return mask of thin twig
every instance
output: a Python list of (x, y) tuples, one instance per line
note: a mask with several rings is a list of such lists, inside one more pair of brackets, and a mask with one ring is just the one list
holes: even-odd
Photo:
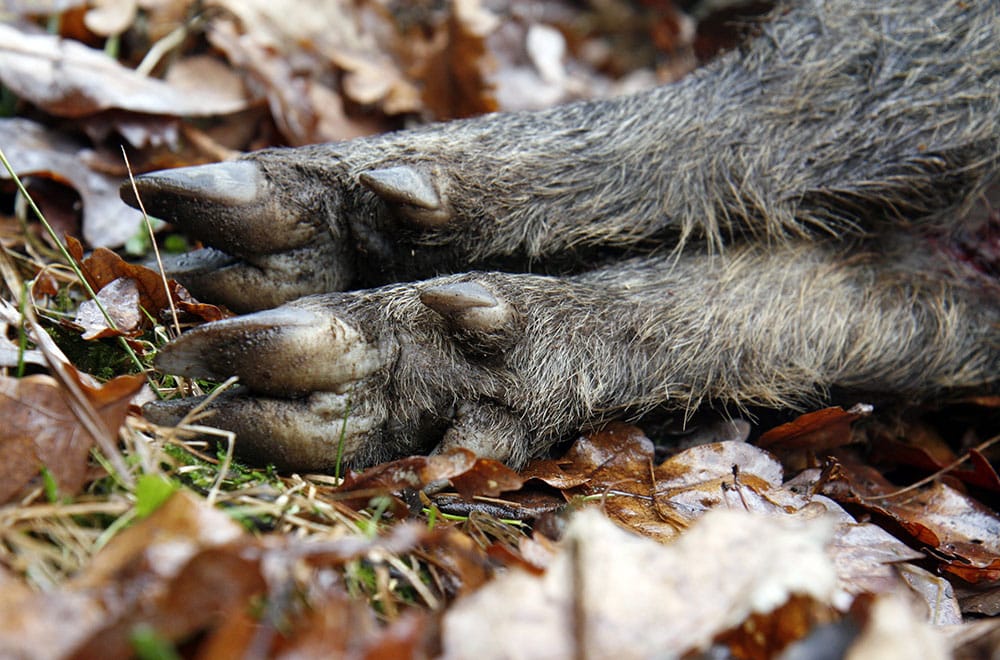
[(900, 496), (934, 481), (943, 475), (953, 470), (970, 458), (972, 451), (982, 452), (1000, 440), (1000, 435), (992, 437), (969, 450), (961, 457), (927, 477), (905, 487), (889, 493), (875, 496), (868, 496), (864, 497), (864, 501), (870, 501), (888, 499)]

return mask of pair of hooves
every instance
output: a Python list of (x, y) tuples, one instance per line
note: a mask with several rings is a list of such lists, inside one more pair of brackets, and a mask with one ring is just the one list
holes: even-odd
[(150, 215), (168, 221), (209, 247), (168, 260), (167, 273), (180, 281), (200, 299), (219, 303), (240, 312), (271, 308), (306, 295), (350, 289), (357, 278), (359, 256), (350, 231), (352, 209), (360, 205), (359, 196), (374, 194), (386, 215), (401, 219), (416, 230), (445, 225), (452, 216), (446, 200), (431, 176), (415, 165), (370, 169), (353, 176), (333, 167), (328, 177), (303, 177), (293, 185), (279, 185), (266, 176), (261, 166), (251, 159), (157, 172), (138, 177), (134, 189), (129, 182), (121, 187), (122, 198), (133, 207), (143, 206)]

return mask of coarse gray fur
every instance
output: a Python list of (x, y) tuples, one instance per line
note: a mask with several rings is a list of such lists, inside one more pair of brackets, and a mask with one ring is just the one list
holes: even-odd
[[(952, 238), (980, 218), (985, 190), (1000, 201), (1000, 4), (990, 0), (805, 1), (778, 11), (753, 42), (716, 60), (680, 83), (629, 97), (569, 105), (542, 112), (493, 115), (344, 143), (253, 153), (240, 163), (150, 175), (139, 186), (146, 205), (227, 253), (192, 256), (179, 273), (198, 292), (244, 310), (267, 308), (306, 293), (431, 278), (423, 282), (308, 297), (280, 309), (196, 329), (165, 349), (159, 365), (177, 373), (215, 377), (238, 374), (247, 388), (215, 405), (217, 424), (237, 430), (245, 450), (288, 467), (318, 469), (332, 466), (340, 437), (357, 465), (415, 451), (463, 445), (518, 465), (589, 423), (664, 407), (690, 412), (701, 405), (794, 407), (826, 397), (832, 389), (915, 399), (997, 384), (1000, 364), (1000, 310), (995, 279), (953, 257)], [(192, 404), (159, 404), (149, 415), (172, 421)], [(546, 271), (548, 276), (499, 271), (437, 276), (470, 268)]]

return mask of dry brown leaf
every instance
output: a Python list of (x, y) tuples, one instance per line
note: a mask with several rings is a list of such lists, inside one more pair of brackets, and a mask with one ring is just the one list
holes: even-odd
[(51, 114), (62, 117), (80, 117), (111, 109), (119, 109), (142, 113), (200, 117), (231, 114), (248, 108), (246, 97), (217, 94), (193, 96), (162, 81), (145, 77), (121, 65), (101, 51), (89, 48), (78, 42), (45, 34), (28, 34), (8, 25), (0, 25), (0, 81), (20, 98), (27, 100)]
[(179, 283), (174, 280), (168, 280), (168, 286), (171, 296), (178, 311), (206, 322), (214, 321), (233, 316), (226, 308), (206, 303), (202, 303), (194, 299), (188, 291)]
[[(86, 482), (90, 450), (95, 441), (76, 418), (67, 400), (68, 394), (55, 379), (45, 375), (33, 375), (19, 379), (0, 376), (0, 418), (5, 419), (5, 430), (0, 441), (5, 459), (0, 464), (0, 501), (6, 501), (34, 478), (43, 466), (48, 469), (63, 495), (75, 495)], [(101, 386), (94, 386), (77, 373), (81, 388), (99, 413), (112, 437), (117, 437), (117, 431), (124, 420), (130, 400), (146, 382), (142, 376), (120, 376)]]
[[(259, 561), (253, 554), (238, 547), (200, 549), (175, 575), (167, 580), (156, 574), (146, 575), (138, 574), (112, 583), (115, 594), (101, 603), (110, 610), (99, 629), (75, 650), (74, 658), (131, 658), (135, 651), (133, 637), (138, 630), (144, 627), (154, 632), (157, 637), (168, 642), (179, 642), (203, 630), (214, 627), (228, 613), (252, 607), (252, 597), (265, 591), (265, 584)], [(153, 542), (149, 547), (169, 554), (173, 548), (159, 547)], [(188, 540), (180, 539), (181, 543), (188, 544)]]
[(893, 427), (875, 435), (867, 462), (882, 466), (907, 466), (928, 472), (947, 470), (947, 478), (996, 493), (1000, 491), (1000, 476), (983, 453), (975, 448), (968, 450), (968, 462), (957, 466), (958, 455), (941, 434), (928, 424), (919, 421), (907, 423), (902, 430)]
[(86, 571), (68, 586), (69, 591), (99, 593), (106, 613), (100, 629), (75, 651), (77, 657), (129, 657), (133, 651), (131, 636), (138, 625), (145, 624), (167, 641), (176, 641), (218, 621), (223, 613), (231, 609), (248, 607), (250, 595), (262, 592), (265, 585), (254, 540), (226, 515), (183, 491), (178, 491), (146, 519), (120, 533), (95, 557)]
[(450, 596), (459, 597), (473, 593), (489, 580), (497, 563), (494, 557), (489, 555), (469, 536), (454, 529), (439, 529), (436, 542), (426, 545), (423, 552), (428, 561), (436, 568), (445, 593)]
[(900, 490), (871, 466), (831, 463), (821, 480), (823, 492), (839, 500), (854, 502), (877, 514), (891, 518), (918, 542), (928, 548), (934, 558), (941, 562), (941, 568), (971, 583), (1000, 580), (1000, 519), (995, 512), (972, 498), (940, 482), (897, 496), (892, 494)]
[[(735, 657), (768, 657), (846, 611), (853, 601), (840, 587), (846, 581), (829, 553), (834, 524), (830, 518), (780, 517), (729, 510), (710, 511), (675, 542), (665, 546), (624, 532), (590, 509), (577, 513), (545, 574), (537, 576), (514, 569), (454, 605), (443, 617), (443, 656), (447, 658), (484, 657), (514, 657), (529, 648), (531, 657), (678, 657), (703, 652), (709, 644), (724, 644)], [(907, 617), (922, 635), (933, 634), (914, 609)], [(907, 595), (905, 587), (898, 581), (884, 593)]]
[[(85, 149), (60, 134), (25, 118), (0, 119), (0, 143), (16, 174), (21, 177), (34, 176), (48, 178), (71, 185), (80, 196), (83, 203), (83, 233), (88, 244), (95, 246), (120, 246), (136, 233), (140, 225), (141, 214), (122, 203), (118, 195), (119, 179), (82, 166), (81, 162)], [(0, 168), (0, 179), (10, 178), (5, 169)], [(0, 64), (0, 77), (4, 67)]]
[(217, 58), (204, 55), (184, 57), (171, 64), (165, 76), (166, 82), (179, 92), (205, 100), (211, 105), (225, 103), (227, 99), (249, 98), (242, 76)]
[[(783, 485), (781, 464), (770, 454), (744, 442), (724, 442), (694, 446), (654, 467), (652, 445), (637, 428), (612, 423), (605, 431), (580, 439), (561, 461), (538, 462), (532, 476), (562, 489), (566, 498), (600, 496), (601, 507), (612, 520), (643, 535), (664, 541), (675, 539), (707, 512), (716, 509), (740, 510), (782, 517), (811, 518), (824, 515), (836, 523), (830, 555), (836, 565), (842, 593), (884, 592), (900, 585), (894, 565), (923, 557), (887, 532), (869, 523), (858, 523), (834, 501), (813, 492), (820, 477), (819, 470), (807, 471)], [(932, 611), (954, 607), (954, 596), (946, 602), (927, 601)], [(558, 486), (561, 474), (570, 477), (565, 487)], [(543, 467), (553, 471), (555, 476), (536, 470)]]
[(78, 644), (100, 626), (106, 614), (95, 594), (77, 592), (57, 591), (50, 593), (40, 593), (10, 579), (0, 587), (0, 657), (21, 659), (34, 658), (66, 658)]
[(495, 496), (502, 492), (516, 490), (523, 485), (524, 479), (515, 472), (497, 461), (477, 458), (473, 452), (462, 448), (458, 448), (446, 453), (432, 456), (415, 456), (377, 465), (358, 475), (349, 475), (337, 492), (347, 494), (356, 491), (363, 491), (364, 507), (374, 491), (397, 493), (407, 490), (418, 490), (429, 484), (449, 480), (464, 497), (483, 496)]
[[(809, 644), (812, 640), (808, 638), (809, 633), (821, 626), (827, 632), (839, 618), (835, 609), (806, 596), (792, 594), (785, 603), (773, 611), (764, 613), (752, 613), (738, 626), (717, 636), (714, 644), (728, 649), (730, 657), (763, 660), (778, 657), (790, 647)], [(815, 641), (818, 647), (811, 653), (803, 654), (797, 657), (815, 657), (817, 653), (830, 652), (831, 636), (828, 632)], [(853, 632), (850, 628), (844, 632), (842, 642), (848, 645)]]
[(496, 64), (486, 45), (486, 39), (499, 23), (497, 17), (481, 6), (479, 0), (455, 0), (448, 20), (439, 30), (429, 45), (430, 53), (417, 76), (423, 81), (423, 103), (438, 120), (473, 116), (499, 110), (490, 76)]
[(578, 513), (569, 528), (560, 553), (543, 576), (537, 577), (514, 569), (453, 606), (443, 617), (443, 655), (447, 658), (483, 658), (516, 657), (527, 648), (533, 657), (679, 657), (690, 651), (704, 650), (718, 633), (740, 624), (752, 612), (770, 612), (784, 603), (791, 594), (804, 594), (829, 605), (836, 591), (835, 572), (823, 549), (831, 531), (829, 523), (783, 520), (731, 511), (715, 511), (669, 546), (627, 533), (591, 509)]
[(333, 87), (337, 71), (330, 57), (332, 53), (349, 52), (371, 61), (378, 61), (383, 56), (377, 47), (361, 32), (355, 9), (350, 3), (340, 1), (310, 0), (288, 4), (275, 3), (268, 0), (213, 0), (210, 5), (224, 10), (212, 21), (208, 35), (213, 45), (222, 51), (232, 65), (244, 71), (265, 93), (273, 118), (287, 141), (294, 145), (347, 139), (371, 134), (385, 128), (369, 119), (347, 117), (338, 91)]
[[(72, 236), (66, 236), (66, 244), (71, 255), (79, 263), (85, 278), (92, 288), (100, 294), (110, 284), (122, 278), (127, 278), (135, 282), (138, 293), (138, 305), (154, 318), (159, 318), (163, 312), (169, 310), (169, 297), (163, 286), (163, 279), (160, 273), (144, 266), (126, 262), (116, 253), (105, 248), (97, 248), (89, 257), (83, 259), (83, 246)], [(168, 280), (169, 294), (178, 310), (191, 314), (205, 321), (217, 320), (227, 315), (224, 310), (216, 306), (195, 301), (184, 288), (173, 280)], [(147, 318), (142, 314), (140, 320), (144, 328)], [(96, 323), (99, 324), (104, 320), (102, 315)]]
[(792, 449), (802, 449), (820, 451), (839, 447), (850, 443), (852, 439), (851, 432), (852, 423), (871, 411), (870, 407), (856, 407), (846, 411), (838, 405), (802, 415), (791, 422), (774, 428), (761, 435), (757, 442), (758, 446), (773, 451)]
[[(369, 659), (422, 657), (427, 647), (428, 615), (413, 613), (384, 627), (380, 626), (372, 610), (366, 603), (351, 598), (342, 589), (328, 589), (325, 598), (313, 600), (309, 611), (287, 635), (283, 637), (272, 651), (272, 657), (285, 658), (311, 658), (352, 657)], [(209, 657), (249, 657), (244, 649), (239, 652), (222, 656), (204, 656)]]
[[(86, 482), (89, 453), (95, 441), (80, 424), (67, 401), (67, 394), (54, 378), (43, 375), (34, 375), (19, 379), (0, 376), (0, 416), (5, 422), (0, 438), (5, 459), (0, 464), (0, 501), (6, 501), (36, 476), (42, 467), (48, 468), (63, 495), (75, 495)], [(109, 432), (115, 435), (125, 418), (129, 402), (146, 380), (141, 376), (120, 376), (100, 386), (93, 386), (80, 379), (81, 387), (104, 421)]]

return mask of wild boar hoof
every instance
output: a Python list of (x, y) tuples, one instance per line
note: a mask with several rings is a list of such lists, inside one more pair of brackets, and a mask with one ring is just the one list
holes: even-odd
[[(319, 471), (332, 468), (339, 457), (354, 464), (366, 464), (408, 451), (428, 451), (463, 446), (479, 454), (519, 464), (527, 457), (528, 436), (520, 417), (518, 388), (508, 386), (520, 380), (498, 353), (500, 347), (510, 348), (522, 340), (519, 312), (495, 287), (506, 276), (492, 275), (493, 283), (450, 277), (421, 286), (397, 286), (358, 293), (334, 293), (303, 298), (284, 306), (206, 325), (186, 333), (162, 349), (155, 363), (160, 370), (190, 377), (220, 380), (237, 375), (242, 386), (212, 402), (207, 423), (237, 433), (240, 454), (287, 469)], [(145, 413), (155, 423), (177, 423), (205, 397), (149, 404)]]

